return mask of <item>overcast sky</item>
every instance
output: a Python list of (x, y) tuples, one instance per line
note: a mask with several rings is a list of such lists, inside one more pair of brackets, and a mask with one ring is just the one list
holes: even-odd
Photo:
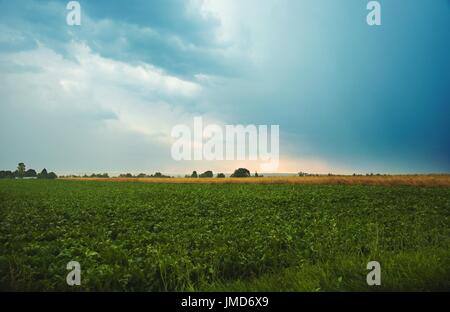
[(229, 172), (239, 166), (258, 167), (252, 163), (232, 161), (214, 162), (177, 162), (171, 159), (171, 128), (177, 124), (192, 125), (194, 116), (203, 116), (206, 122), (221, 124), (280, 125), (280, 172), (378, 172), (399, 173), (450, 172), (450, 0), (414, 0), (382, 1), (382, 25), (369, 27), (366, 22), (366, 0), (297, 0), (125, 1), (81, 0), (82, 26), (71, 27), (66, 24), (66, 1), (0, 0), (0, 168), (12, 170), (20, 161), (38, 170), (44, 167), (60, 174), (102, 172), (151, 172), (181, 173), (206, 170)]

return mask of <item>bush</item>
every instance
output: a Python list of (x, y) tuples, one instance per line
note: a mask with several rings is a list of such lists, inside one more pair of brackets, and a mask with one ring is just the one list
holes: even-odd
[(225, 178), (226, 177), (225, 174), (221, 173), (219, 173), (218, 175), (217, 173), (217, 178)]

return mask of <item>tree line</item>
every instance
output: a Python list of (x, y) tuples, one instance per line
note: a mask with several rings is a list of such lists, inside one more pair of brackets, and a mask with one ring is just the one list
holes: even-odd
[[(175, 178), (172, 176), (166, 175), (159, 172), (154, 173), (156, 174), (150, 174), (140, 173), (136, 175), (130, 173), (120, 174), (116, 177), (121, 178)], [(213, 171), (209, 170), (199, 174), (197, 171), (193, 171), (192, 174), (185, 175), (185, 178), (214, 178), (214, 176), (217, 178), (226, 178), (226, 175), (223, 173), (219, 173), (214, 175)], [(81, 175), (73, 175), (61, 176), (64, 178), (110, 178), (108, 173), (93, 173), (89, 175), (87, 174)], [(238, 178), (252, 177), (250, 171), (245, 168), (238, 168), (229, 176), (233, 178), (235, 177)], [(261, 175), (256, 172), (253, 177), (263, 177), (263, 175)]]
[[(233, 174), (232, 173), (230, 177), (235, 178), (240, 178), (251, 177), (251, 174), (249, 170), (245, 168), (240, 168), (235, 170)], [(215, 177), (213, 172), (209, 170), (210, 171), (205, 171), (204, 173), (198, 174), (197, 171), (193, 171), (192, 175), (187, 175), (184, 177), (189, 178), (211, 178)], [(215, 176), (218, 178), (224, 178), (226, 177), (224, 173), (219, 173)], [(256, 172), (254, 176), (255, 177), (264, 177)]]
[(20, 163), (19, 163), (16, 170), (15, 171), (5, 170), (1, 170), (0, 173), (0, 179), (21, 179), (25, 178), (48, 179), (56, 179), (58, 176), (53, 172), (48, 172), (46, 168), (44, 168), (41, 172), (37, 173), (36, 170), (29, 168), (31, 169), (26, 170), (26, 165), (22, 162)]
[[(23, 163), (19, 163), (15, 171), (5, 170), (0, 171), (0, 179), (30, 178), (45, 179), (55, 179), (59, 177), (53, 172), (48, 172), (45, 167), (39, 174), (33, 169), (26, 169), (26, 165)], [(143, 173), (136, 175), (129, 173), (119, 175), (119, 178), (172, 178), (171, 176), (165, 175), (160, 172), (156, 172), (155, 174), (150, 174), (150, 175)], [(197, 171), (193, 171), (191, 175), (186, 175), (185, 178), (214, 178), (214, 174), (212, 170), (208, 170), (200, 174), (197, 173)], [(237, 168), (230, 177), (235, 178), (243, 178), (252, 176), (249, 170), (245, 168)], [(86, 178), (109, 178), (108, 173), (101, 173), (99, 174), (93, 173), (90, 175), (85, 174), (81, 177)], [(224, 178), (227, 176), (223, 173), (218, 173), (215, 178)], [(264, 177), (256, 172), (254, 177)], [(66, 177), (79, 177), (81, 176), (72, 175)]]
[(119, 177), (126, 178), (171, 178), (171, 176), (168, 176), (163, 174), (159, 172), (157, 172), (154, 174), (148, 175), (144, 173), (141, 173), (135, 176), (130, 173), (124, 174), (120, 174)]

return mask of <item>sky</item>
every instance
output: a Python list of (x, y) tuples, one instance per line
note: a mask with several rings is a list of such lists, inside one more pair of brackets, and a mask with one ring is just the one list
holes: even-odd
[(60, 174), (160, 172), (178, 174), (196, 171), (232, 172), (237, 166), (257, 170), (258, 163), (247, 161), (175, 161), (171, 156), (171, 131), (176, 124), (192, 125), (194, 117), (202, 116), (205, 122), (221, 125), (280, 125), (280, 162), (277, 172), (344, 173), (450, 173), (450, 0), (414, 0), (380, 1), (382, 26), (369, 26), (366, 21), (368, 0), (175, 0), (81, 1), (81, 26), (69, 26), (66, 22), (68, 0), (0, 0), (0, 169), (13, 170), (20, 161), (38, 170), (45, 167)]

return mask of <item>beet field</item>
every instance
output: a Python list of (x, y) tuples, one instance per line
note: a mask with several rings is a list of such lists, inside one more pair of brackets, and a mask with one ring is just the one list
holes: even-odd
[[(339, 291), (450, 290), (450, 188), (441, 186), (321, 185), (277, 184), (185, 184), (89, 181), (0, 180), (0, 289), (8, 291), (18, 290), (49, 291)], [(371, 261), (378, 261), (381, 270), (380, 285), (369, 286), (367, 281), (370, 271), (366, 265)], [(66, 279), (70, 271), (67, 266), (73, 260), (80, 264), (80, 285), (69, 286)]]

